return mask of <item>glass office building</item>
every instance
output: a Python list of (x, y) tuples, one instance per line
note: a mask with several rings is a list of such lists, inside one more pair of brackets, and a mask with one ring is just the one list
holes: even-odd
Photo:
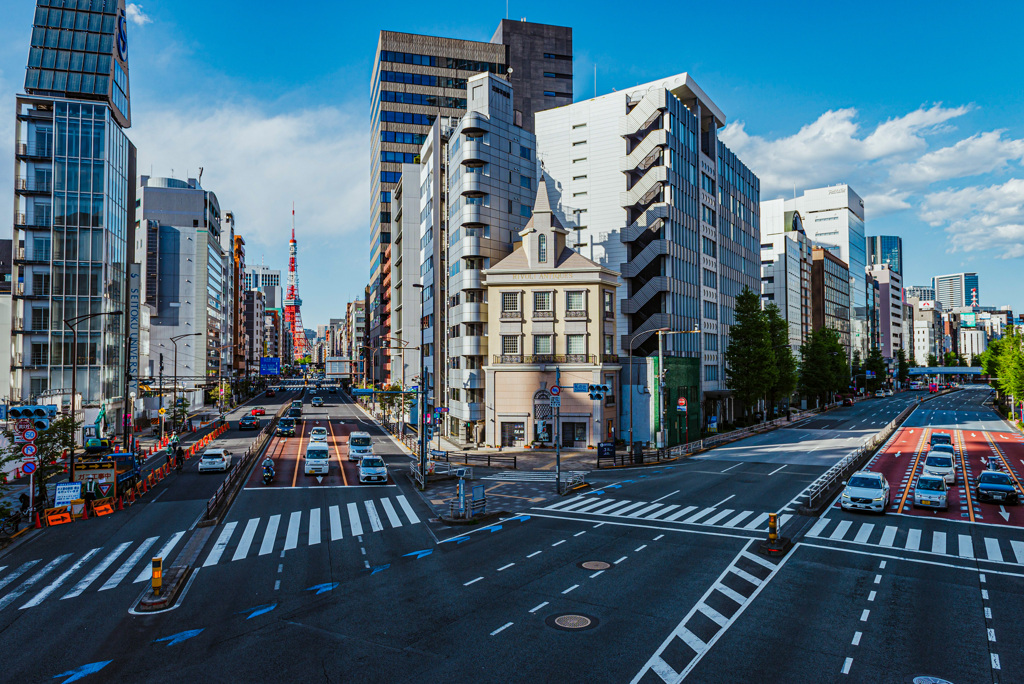
[(77, 361), (77, 389), (87, 414), (78, 416), (92, 423), (101, 413), (107, 426), (119, 431), (125, 385), (127, 348), (124, 316), (99, 316), (78, 322), (74, 335), (66, 322), (78, 316), (126, 310), (128, 264), (134, 259), (135, 149), (123, 131), (130, 123), (126, 26), (124, 0), (38, 0), (23, 95), (18, 95), (15, 132), (15, 208), (13, 268), (11, 402), (31, 402), (49, 394), (69, 403), (73, 362)]
[(884, 236), (867, 236), (868, 265), (876, 265), (887, 264), (891, 270), (902, 276), (903, 272), (902, 247), (902, 239), (897, 236), (882, 235)]

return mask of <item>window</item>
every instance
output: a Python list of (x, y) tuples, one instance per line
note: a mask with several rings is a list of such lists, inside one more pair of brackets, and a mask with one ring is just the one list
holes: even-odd
[(704, 205), (701, 205), (701, 219), (705, 222), (713, 226), (716, 224), (715, 211)]
[(528, 205), (522, 204), (520, 206), (520, 215), (524, 217), (528, 218), (532, 216), (532, 209)]
[(582, 334), (571, 334), (566, 336), (566, 353), (572, 355), (581, 355), (586, 353), (586, 335)]
[(702, 237), (702, 241), (703, 253), (714, 258), (717, 258), (717, 247), (716, 243), (712, 240), (706, 237)]
[(539, 262), (543, 263), (547, 262), (547, 235), (538, 235), (538, 258)]
[(515, 355), (519, 354), (519, 335), (502, 335), (502, 354), (509, 355)]
[(587, 144), (587, 140), (579, 140), (581, 141), (576, 141), (572, 143), (572, 147), (577, 147), (582, 146)]
[(570, 291), (566, 293), (566, 311), (581, 311), (585, 310), (585, 300), (583, 291)]
[(588, 159), (584, 157), (585, 158), (577, 158), (572, 160), (573, 164), (585, 162)]
[(572, 129), (575, 130), (584, 128), (588, 125), (585, 123), (578, 123), (580, 124), (576, 124), (572, 125)]
[(704, 286), (712, 288), (717, 288), (717, 275), (715, 272), (708, 269), (703, 269), (703, 282)]
[(604, 354), (609, 355), (615, 355), (614, 336), (607, 333), (604, 337)]
[(585, 180), (589, 177), (585, 174), (584, 175), (580, 175), (574, 176), (572, 180), (575, 181), (580, 181)]
[(704, 365), (704, 381), (718, 381), (718, 367), (715, 365)]
[(489, 197), (488, 193), (483, 195), (474, 197), (470, 196), (465, 197), (465, 203), (468, 205), (480, 205), (489, 207)]
[(573, 198), (583, 197), (588, 195), (587, 191), (582, 191), (580, 192), (574, 192), (572, 195)]
[(520, 186), (528, 189), (532, 189), (532, 178), (528, 177), (529, 176), (520, 175)]
[(532, 159), (532, 151), (527, 146), (520, 145), (520, 157), (528, 160)]
[(534, 349), (533, 353), (536, 355), (548, 355), (552, 354), (552, 337), (549, 335), (534, 335)]
[(703, 301), (704, 314), (704, 318), (713, 320), (717, 320), (718, 316), (718, 308), (716, 303), (708, 301)]
[(603, 309), (605, 314), (608, 315), (613, 316), (615, 312), (615, 305), (614, 292), (610, 290), (605, 290), (603, 293)]
[(718, 337), (713, 333), (704, 333), (704, 347), (705, 351), (718, 351)]

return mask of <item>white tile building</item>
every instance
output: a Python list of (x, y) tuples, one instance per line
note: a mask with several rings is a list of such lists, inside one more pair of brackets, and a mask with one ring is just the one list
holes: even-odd
[(789, 342), (796, 353), (812, 330), (811, 309), (811, 287), (812, 245), (804, 230), (800, 213), (794, 210), (786, 211), (782, 199), (761, 202), (761, 286), (762, 306), (766, 308), (770, 302), (776, 304), (789, 325)]

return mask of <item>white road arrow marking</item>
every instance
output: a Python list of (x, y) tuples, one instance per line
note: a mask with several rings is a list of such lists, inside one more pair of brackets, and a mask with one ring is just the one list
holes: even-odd
[(897, 452), (895, 455), (895, 457), (897, 457), (901, 456), (902, 452)]
[(1000, 515), (1004, 518), (1005, 522), (1009, 520), (1009, 514), (1005, 511), (1005, 507), (1001, 505), (1000, 508)]
[(321, 476), (317, 476), (316, 478), (318, 482), (318, 484), (322, 483), (323, 477)]

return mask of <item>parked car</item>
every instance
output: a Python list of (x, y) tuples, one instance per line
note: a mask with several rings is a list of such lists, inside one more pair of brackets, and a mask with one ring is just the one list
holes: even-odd
[(880, 390), (875, 391), (875, 397), (881, 398), (886, 396), (885, 390)]
[(951, 454), (939, 451), (932, 450), (927, 453), (923, 468), (923, 474), (944, 478), (948, 485), (954, 484), (956, 480), (956, 473), (955, 460)]
[(948, 487), (944, 478), (931, 475), (921, 475), (916, 483), (911, 507), (929, 507), (948, 511)]
[(265, 416), (266, 412), (265, 408), (261, 406), (256, 406), (251, 411), (251, 415), (256, 416)]
[(315, 407), (322, 406), (324, 405), (324, 401), (322, 397), (318, 396), (314, 396), (310, 404)]
[(238, 430), (247, 430), (251, 429), (258, 430), (260, 426), (260, 421), (256, 416), (252, 415), (242, 417), (239, 421)]
[(387, 468), (383, 459), (377, 456), (368, 456), (361, 459), (359, 465), (359, 483), (375, 482), (386, 483), (388, 478)]
[(328, 435), (328, 430), (323, 427), (314, 427), (311, 432), (310, 437), (310, 442), (322, 442), (326, 443)]
[(987, 501), (1001, 504), (1006, 503), (1020, 504), (1021, 494), (1010, 475), (1000, 471), (986, 470), (977, 478), (976, 493), (979, 501)]
[(885, 391), (885, 396), (890, 397), (894, 396), (894, 392), (892, 389), (888, 389), (886, 390)]
[(231, 453), (225, 449), (218, 448), (205, 451), (199, 461), (198, 470), (200, 473), (210, 471), (226, 472), (231, 469), (232, 460)]
[(890, 499), (890, 488), (884, 476), (880, 473), (869, 471), (859, 471), (851, 476), (850, 480), (846, 483), (840, 499), (840, 505), (843, 510), (862, 510), (885, 513)]
[(283, 417), (278, 421), (277, 428), (277, 435), (283, 437), (290, 437), (295, 436), (295, 424), (294, 420), (288, 417)]

